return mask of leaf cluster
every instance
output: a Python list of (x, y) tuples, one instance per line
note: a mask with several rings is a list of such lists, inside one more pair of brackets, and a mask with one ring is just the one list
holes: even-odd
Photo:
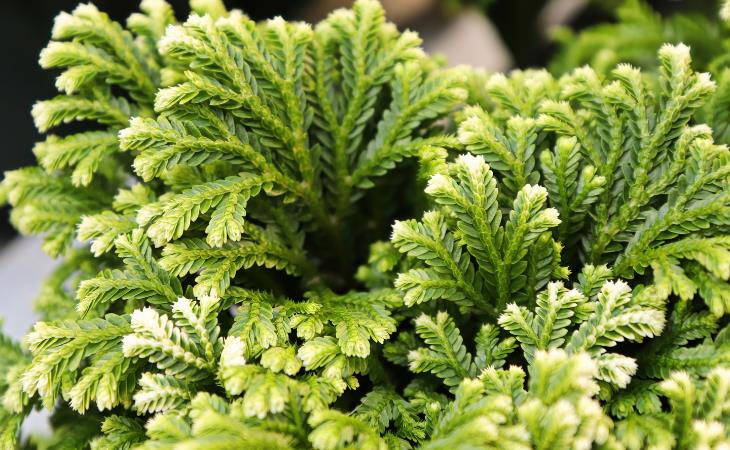
[[(59, 16), (40, 64), (60, 70), (58, 96), (33, 107), (38, 129), (55, 132), (34, 148), (39, 165), (7, 172), (0, 190), (21, 233), (45, 235), (44, 250), (63, 259), (42, 287), (36, 306), (41, 319), (19, 346), (0, 335), (0, 448), (187, 449), (618, 449), (727, 449), (730, 426), (730, 151), (726, 146), (725, 79), (694, 70), (687, 45), (663, 45), (647, 71), (609, 59), (556, 76), (538, 69), (483, 76), (467, 68), (445, 69), (421, 50), (418, 36), (389, 24), (376, 0), (359, 0), (313, 26), (276, 18), (259, 23), (215, 0), (193, 0), (191, 16), (180, 24), (165, 0), (145, 0), (123, 27), (90, 4)], [(52, 435), (19, 439), (20, 424), (35, 407), (52, 410)], [(600, 42), (609, 28), (575, 41), (577, 47), (623, 50)], [(642, 27), (643, 10), (635, 2), (621, 11)], [(485, 98), (467, 97), (467, 86), (482, 81)], [(90, 130), (67, 131), (65, 124), (78, 120)], [(556, 67), (583, 56), (566, 51)]]

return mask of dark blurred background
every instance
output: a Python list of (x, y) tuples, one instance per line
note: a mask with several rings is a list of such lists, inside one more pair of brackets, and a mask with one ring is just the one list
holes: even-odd
[[(514, 67), (544, 66), (549, 61), (555, 47), (550, 42), (548, 30), (557, 25), (566, 25), (579, 29), (601, 21), (611, 20), (617, 0), (382, 0), (390, 18), (403, 28), (412, 28), (422, 33), (427, 50), (445, 54), (450, 63), (475, 65), (491, 70), (507, 70)], [(31, 151), (34, 142), (40, 139), (29, 114), (33, 102), (56, 95), (53, 82), (56, 73), (41, 70), (37, 62), (38, 54), (48, 41), (54, 17), (60, 10), (71, 11), (79, 0), (3, 0), (0, 6), (0, 40), (3, 44), (3, 57), (0, 64), (0, 133), (2, 140), (0, 167), (3, 171), (35, 163)], [(337, 7), (352, 3), (346, 0), (227, 0), (227, 7), (244, 9), (252, 18), (262, 19), (280, 15), (288, 19), (316, 21)], [(689, 9), (713, 12), (717, 3), (713, 0), (659, 0), (648, 2), (663, 15)], [(95, 4), (115, 19), (123, 22), (129, 14), (137, 9), (137, 0), (97, 0)], [(0, 211), (0, 245), (15, 234), (8, 223), (8, 208)], [(169, 0), (181, 20), (188, 14), (187, 0)]]

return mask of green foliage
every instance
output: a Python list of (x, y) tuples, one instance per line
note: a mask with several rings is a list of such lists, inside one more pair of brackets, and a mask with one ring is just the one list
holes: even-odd
[(623, 0), (616, 10), (616, 23), (599, 23), (575, 33), (563, 28), (555, 30), (554, 35), (561, 48), (551, 63), (553, 73), (566, 73), (579, 66), (589, 64), (599, 74), (608, 74), (616, 63), (625, 62), (650, 70), (659, 69), (655, 55), (663, 43), (686, 44), (692, 48), (693, 62), (698, 69), (710, 71), (718, 85), (716, 94), (707, 102), (701, 112), (701, 121), (711, 125), (715, 140), (724, 144), (730, 143), (727, 124), (730, 78), (728, 44), (730, 38), (728, 25), (730, 18), (727, 13), (727, 2), (709, 2), (711, 5), (688, 4), (671, 15), (663, 16), (653, 10), (649, 3), (642, 0)]
[[(494, 390), (521, 402), (525, 394), (512, 388), (523, 380), (513, 374), (493, 375), (490, 368), (476, 367), (484, 336), (473, 319), (497, 321), (506, 333), (492, 334), (491, 348), (506, 349), (493, 362), (498, 368), (517, 340), (523, 352), (507, 357), (512, 365), (523, 361), (527, 373), (539, 352), (561, 350), (567, 355), (584, 355), (592, 361), (596, 396), (606, 405), (606, 416), (593, 418), (609, 430), (616, 419), (616, 431), (592, 441), (613, 448), (691, 448), (700, 439), (723, 443), (725, 423), (696, 425), (697, 435), (679, 442), (680, 431), (670, 428), (662, 405), (663, 381), (682, 373), (697, 383), (728, 363), (727, 331), (718, 332), (718, 326), (725, 323), (727, 249), (729, 149), (713, 142), (711, 129), (694, 121), (716, 88), (707, 74), (697, 74), (691, 70), (687, 46), (665, 46), (659, 51), (660, 71), (649, 76), (627, 65), (619, 65), (605, 81), (590, 68), (580, 68), (558, 80), (541, 71), (516, 72), (509, 77), (498, 74), (487, 79), (488, 104), (465, 109), (459, 125), (459, 138), (468, 153), (438, 166), (426, 189), (436, 207), (421, 220), (395, 223), (392, 242), (407, 257), (394, 284), (404, 293), (405, 305), (424, 313), (385, 347), (384, 355), (395, 364), (410, 365), (411, 371), (435, 374), (458, 396), (458, 383), (480, 373), (500, 381)], [(563, 412), (550, 424), (550, 412), (536, 407), (530, 436), (541, 436), (547, 448), (571, 448), (569, 430), (578, 423)], [(509, 248), (516, 217), (522, 217), (525, 231), (516, 241), (527, 254), (519, 265), (507, 253), (491, 254), (491, 249)], [(502, 273), (515, 280), (525, 294), (503, 293), (490, 275)], [(531, 223), (545, 242), (553, 242), (554, 256), (534, 248), (541, 240), (530, 235)], [(526, 193), (541, 192), (536, 207), (524, 207)], [(456, 447), (465, 437), (458, 435), (437, 448)], [(543, 255), (540, 278), (529, 266)], [(566, 288), (561, 278), (574, 280), (573, 289)], [(505, 201), (517, 193), (511, 212)], [(500, 228), (503, 215), (510, 214), (510, 222)], [(540, 217), (554, 217), (546, 227)]]
[(433, 449), (458, 448), (476, 448), (557, 449), (606, 444), (611, 420), (604, 415), (598, 403), (593, 397), (599, 388), (592, 378), (596, 371), (595, 365), (586, 354), (568, 355), (559, 349), (547, 352), (539, 351), (529, 369), (530, 382), (525, 386), (526, 373), (521, 369), (514, 367), (507, 370), (490, 368), (484, 371), (479, 379), (466, 378), (459, 386), (453, 401), (435, 413), (436, 418), (432, 437), (422, 448)]
[[(165, 245), (176, 266), (195, 263), (194, 256), (169, 243), (181, 237), (202, 216), (206, 226), (206, 244), (194, 242), (195, 249), (226, 248), (225, 243), (250, 241), (263, 247), (283, 246), (301, 254), (303, 243), (297, 230), (316, 225), (321, 236), (347, 246), (343, 233), (352, 215), (351, 206), (377, 178), (393, 168), (403, 158), (416, 155), (423, 146), (450, 142), (447, 138), (423, 136), (424, 126), (449, 112), (463, 96), (457, 73), (434, 70), (418, 49), (419, 39), (412, 33), (397, 34), (384, 20), (382, 9), (371, 2), (359, 2), (352, 11), (336, 13), (313, 30), (308, 26), (274, 19), (258, 26), (237, 12), (214, 21), (210, 16), (193, 16), (183, 25), (170, 29), (158, 45), (162, 54), (176, 65), (187, 67), (183, 82), (158, 92), (154, 108), (161, 114), (155, 119), (137, 118), (120, 134), (122, 149), (135, 152), (134, 170), (144, 182), (183, 172), (214, 166), (218, 172), (193, 178), (185, 186), (140, 209), (136, 219), (157, 246)], [(288, 221), (281, 240), (248, 224), (247, 203), (263, 191), (268, 197), (264, 210), (257, 212), (261, 221)], [(233, 276), (242, 265), (287, 266), (293, 274), (307, 270), (272, 254), (250, 262), (226, 255), (219, 270)], [(391, 102), (379, 105), (377, 100), (387, 93)], [(363, 140), (367, 127), (372, 127), (372, 138)]]
[[(484, 159), (478, 156), (464, 155), (448, 165), (448, 174), (436, 174), (430, 179), (426, 191), (446, 212), (432, 211), (426, 213), (421, 222), (412, 221), (396, 222), (393, 228), (392, 242), (398, 250), (423, 262), (424, 267), (417, 267), (397, 277), (396, 287), (405, 292), (405, 303), (411, 305), (438, 298), (448, 299), (465, 306), (474, 306), (493, 313), (493, 306), (485, 303), (486, 298), (497, 298), (496, 311), (500, 310), (510, 297), (524, 298), (543, 287), (553, 273), (561, 273), (559, 245), (551, 239), (548, 230), (560, 224), (556, 209), (543, 207), (547, 198), (547, 191), (540, 186), (526, 185), (519, 190), (504, 221), (500, 207), (495, 179)], [(453, 214), (456, 219), (450, 228), (444, 213)]]
[(415, 329), (420, 338), (424, 340), (428, 347), (411, 351), (408, 356), (410, 370), (415, 373), (432, 372), (437, 376), (444, 379), (446, 385), (455, 386), (463, 379), (470, 376), (474, 376), (475, 370), (472, 361), (472, 355), (468, 353), (466, 348), (463, 344), (463, 340), (453, 322), (446, 313), (441, 312), (436, 316), (435, 320), (425, 315), (420, 316), (415, 322)]
[(643, 415), (632, 414), (616, 424), (616, 433), (627, 449), (636, 449), (659, 445), (668, 448), (721, 448), (728, 444), (727, 403), (729, 374), (726, 368), (717, 367), (700, 380), (692, 380), (686, 372), (676, 372), (660, 384), (658, 390), (666, 399), (671, 407), (667, 414)]
[(717, 56), (718, 48), (713, 44), (726, 37), (726, 29), (713, 18), (703, 16), (699, 10), (691, 13), (677, 13), (664, 18), (652, 9), (648, 2), (641, 0), (621, 0), (619, 7), (615, 9), (616, 23), (600, 23), (575, 33), (566, 28), (553, 30), (553, 37), (562, 47), (551, 63), (551, 69), (558, 73), (563, 73), (585, 64), (589, 64), (598, 72), (608, 72), (618, 63), (625, 62), (644, 67), (651, 67), (656, 64), (655, 53), (665, 43), (677, 44), (683, 42), (692, 47), (697, 64), (704, 68)]
[[(509, 75), (443, 68), (421, 51), (416, 34), (396, 31), (375, 0), (360, 0), (313, 26), (276, 19), (258, 23), (214, 0), (191, 0), (192, 15), (180, 25), (164, 0), (145, 0), (123, 27), (89, 4), (59, 16), (41, 64), (60, 69), (58, 97), (36, 104), (33, 115), (40, 131), (58, 130), (34, 148), (40, 165), (8, 172), (0, 188), (18, 228), (26, 234), (45, 234), (44, 250), (63, 259), (42, 287), (36, 305), (40, 320), (19, 346), (0, 335), (0, 447), (123, 449), (576, 449), (720, 449), (728, 446), (730, 374), (730, 195), (730, 152), (723, 144), (728, 126), (726, 80), (693, 71), (686, 45), (662, 45), (656, 70), (643, 71), (627, 65), (568, 68), (559, 80), (544, 70), (516, 71)], [(22, 419), (36, 407), (52, 410), (52, 435), (18, 440)], [(83, 120), (89, 130), (65, 134), (63, 124)], [(621, 11), (635, 11), (639, 28), (643, 11), (634, 3)], [(579, 50), (554, 64), (571, 65)]]
[(15, 445), (17, 435), (24, 418), (25, 406), (26, 396), (14, 383), (21, 374), (21, 370), (27, 366), (29, 358), (19, 345), (0, 333), (0, 394), (3, 400), (0, 404), (0, 441), (0, 448), (11, 450)]
[[(63, 13), (58, 16), (53, 27), (52, 41), (41, 54), (40, 63), (45, 68), (59, 68), (63, 70), (55, 83), (61, 94), (53, 99), (39, 102), (33, 107), (33, 115), (37, 128), (43, 132), (70, 122), (80, 121), (95, 123), (94, 130), (58, 136), (50, 135), (33, 149), (41, 168), (27, 168), (7, 173), (2, 188), (14, 210), (12, 220), (21, 232), (31, 234), (46, 234), (44, 250), (53, 256), (61, 255), (70, 247), (81, 217), (103, 211), (109, 204), (116, 187), (123, 185), (125, 178), (118, 168), (127, 158), (120, 154), (117, 133), (128, 125), (130, 116), (151, 114), (155, 91), (160, 82), (160, 69), (162, 61), (155, 44), (160, 35), (156, 33), (174, 20), (167, 4), (162, 1), (146, 1), (142, 3), (143, 13), (134, 15), (128, 31), (90, 4), (81, 5), (71, 14)], [(131, 26), (135, 22), (146, 26)]]
[[(21, 376), (23, 391), (30, 396), (38, 394), (48, 408), (55, 403), (59, 393), (72, 400), (73, 407), (82, 413), (89, 407), (89, 399), (94, 398), (99, 409), (108, 409), (129, 399), (129, 376), (134, 377), (135, 366), (132, 361), (123, 359), (121, 352), (121, 340), (131, 329), (127, 318), (110, 313), (106, 317), (88, 320), (49, 322), (38, 322), (31, 333), (25, 339), (34, 358)], [(88, 357), (92, 357), (88, 366), (81, 370), (81, 364)], [(63, 385), (53, 381), (64, 379)]]
[[(627, 65), (619, 65), (612, 73), (612, 78), (604, 81), (590, 68), (577, 69), (559, 81), (560, 91), (548, 96), (533, 114), (536, 118), (535, 126), (523, 129), (519, 140), (536, 142), (556, 136), (554, 150), (544, 150), (532, 178), (548, 186), (548, 203), (559, 211), (558, 239), (568, 245), (567, 256), (595, 264), (609, 263), (615, 276), (633, 277), (651, 268), (654, 273), (658, 294), (666, 298), (671, 292), (688, 301), (697, 291), (719, 316), (724, 312), (724, 261), (727, 257), (726, 238), (720, 233), (714, 236), (710, 230), (727, 227), (728, 193), (722, 187), (728, 182), (728, 148), (713, 143), (711, 130), (703, 125), (690, 125), (691, 116), (712, 96), (715, 86), (707, 74), (695, 74), (690, 67), (689, 48), (681, 46), (663, 46), (658, 55), (662, 67), (656, 83), (660, 89), (652, 91), (639, 71)], [(507, 111), (516, 111), (512, 103), (497, 96), (495, 111), (490, 114), (477, 108), (468, 112), (460, 128), (460, 138), (470, 150), (486, 155), (487, 160), (500, 161), (500, 147), (490, 143), (493, 133), (477, 125), (481, 119), (511, 129), (528, 111), (518, 110), (517, 115), (504, 120)], [(505, 82), (500, 74), (488, 83), (493, 89), (509, 91), (524, 75), (518, 74), (512, 83)], [(494, 168), (500, 176), (514, 181), (520, 179), (514, 169), (499, 163)], [(537, 160), (531, 153), (508, 152), (508, 156), (521, 155), (532, 166)], [(543, 81), (548, 86), (555, 81)]]

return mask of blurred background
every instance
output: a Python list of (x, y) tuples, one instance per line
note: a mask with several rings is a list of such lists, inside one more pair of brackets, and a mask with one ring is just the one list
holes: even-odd
[[(575, 41), (575, 33), (602, 23), (610, 23), (635, 13), (618, 7), (630, 3), (635, 10), (644, 12), (621, 34), (624, 39), (608, 43), (604, 41), (594, 43), (597, 48), (616, 47), (616, 54), (621, 55), (635, 46), (656, 46), (664, 40), (695, 40), (700, 48), (720, 44), (717, 30), (701, 24), (712, 23), (719, 7), (715, 0), (381, 0), (391, 20), (401, 28), (409, 28), (420, 32), (427, 52), (442, 54), (450, 65), (468, 64), (491, 71), (505, 71), (515, 68), (549, 66), (553, 72), (560, 73), (567, 67), (595, 61), (589, 44), (575, 52), (561, 51), (560, 43)], [(38, 55), (48, 41), (54, 17), (60, 11), (71, 11), (79, 0), (3, 0), (0, 6), (0, 35), (4, 56), (0, 62), (0, 132), (2, 138), (0, 164), (2, 171), (33, 164), (32, 144), (42, 139), (33, 126), (30, 111), (34, 101), (56, 95), (54, 84), (55, 73), (41, 70), (37, 63)], [(37, 294), (42, 280), (55, 263), (41, 252), (39, 239), (18, 238), (8, 221), (8, 208), (0, 210), (0, 281), (4, 294), (0, 302), (0, 317), (7, 318), (3, 327), (10, 336), (19, 339), (33, 323), (32, 300)], [(291, 20), (318, 21), (334, 9), (352, 3), (346, 0), (226, 0), (228, 8), (240, 8), (257, 20), (279, 15)], [(138, 6), (138, 0), (95, 0), (95, 4), (115, 19), (123, 22)], [(688, 12), (699, 18), (692, 27), (674, 25), (671, 18)], [(187, 0), (169, 0), (182, 20), (188, 13)], [(43, 429), (44, 417), (38, 417), (28, 425), (34, 430)], [(647, 52), (653, 59), (655, 48)]]

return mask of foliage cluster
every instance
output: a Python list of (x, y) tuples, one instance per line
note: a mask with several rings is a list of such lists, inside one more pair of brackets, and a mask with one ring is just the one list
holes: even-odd
[[(92, 449), (320, 449), (722, 449), (730, 446), (730, 161), (725, 116), (707, 112), (725, 100), (711, 74), (694, 71), (687, 45), (662, 45), (654, 71), (619, 63), (614, 69), (581, 67), (557, 78), (544, 69), (488, 75), (477, 103), (470, 68), (445, 69), (423, 53), (414, 32), (397, 32), (375, 0), (360, 0), (313, 26), (275, 18), (259, 24), (213, 0), (190, 2), (194, 13), (180, 24), (165, 0), (145, 0), (123, 27), (88, 3), (58, 17), (40, 64), (60, 70), (57, 97), (37, 103), (32, 111), (38, 129), (55, 131), (33, 149), (40, 165), (7, 172), (0, 191), (20, 232), (44, 236), (44, 251), (63, 260), (43, 286), (36, 306), (41, 319), (20, 345), (0, 337), (0, 444), (1, 448)], [(52, 410), (53, 435), (19, 439), (21, 422), (35, 407)], [(87, 131), (65, 125), (79, 121)]]

